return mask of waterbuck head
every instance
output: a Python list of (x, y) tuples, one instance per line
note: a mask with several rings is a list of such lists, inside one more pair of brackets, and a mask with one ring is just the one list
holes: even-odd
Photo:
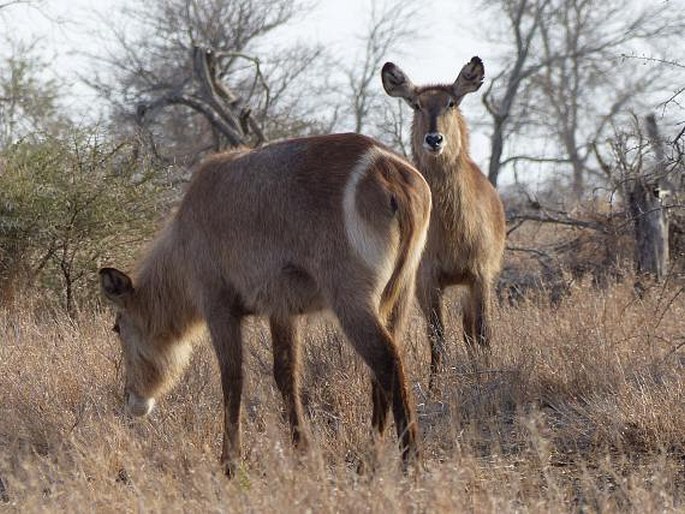
[(113, 329), (119, 337), (122, 347), (125, 375), (125, 399), (128, 412), (134, 416), (147, 416), (155, 405), (155, 398), (166, 391), (185, 364), (189, 352), (182, 347), (174, 347), (169, 344), (169, 338), (153, 328), (154, 324), (150, 323), (151, 315), (147, 301), (143, 300), (128, 275), (114, 268), (102, 268), (99, 272), (101, 288), (106, 298), (113, 303), (116, 309), (116, 315)]
[(414, 117), (412, 133), (412, 144), (416, 159), (423, 155), (435, 157), (440, 155), (446, 150), (452, 156), (458, 156), (466, 144), (465, 123), (458, 107), (465, 95), (479, 89), (484, 80), (484, 67), (481, 58), (474, 56), (462, 69), (454, 83), (447, 85), (415, 86), (403, 71), (390, 61), (384, 65), (381, 72), (384, 89), (389, 96), (403, 98), (414, 109)]

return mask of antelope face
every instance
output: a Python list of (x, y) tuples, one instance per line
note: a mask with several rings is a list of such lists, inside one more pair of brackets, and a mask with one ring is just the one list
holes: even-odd
[(123, 356), (125, 376), (125, 399), (127, 411), (132, 415), (137, 417), (148, 415), (156, 403), (154, 397), (160, 389), (163, 383), (163, 376), (154, 358), (150, 355), (146, 355), (144, 349), (150, 347), (144, 329), (144, 325), (135, 313), (135, 292), (130, 278), (123, 273), (113, 268), (103, 268), (100, 272), (101, 287), (106, 297), (116, 306), (117, 310), (113, 331), (117, 333), (121, 344)]
[(116, 316), (113, 329), (118, 335), (121, 344), (124, 363), (125, 379), (125, 390), (124, 397), (127, 409), (130, 414), (137, 417), (146, 416), (150, 413), (155, 403), (153, 393), (158, 387), (160, 373), (156, 368), (153, 360), (145, 357), (142, 351), (144, 338), (138, 325), (126, 311), (120, 310)]
[(458, 107), (465, 95), (480, 88), (484, 78), (484, 67), (480, 58), (474, 57), (462, 68), (454, 84), (422, 87), (417, 87), (399, 67), (392, 63), (386, 63), (381, 72), (384, 89), (389, 96), (402, 98), (414, 109), (414, 120), (412, 134), (414, 151), (431, 156), (440, 156), (447, 147), (454, 156), (461, 151), (462, 141), (462, 132), (465, 126)]
[(447, 90), (432, 88), (423, 91), (416, 95), (415, 102), (412, 106), (414, 110), (414, 149), (423, 151), (426, 155), (439, 156), (447, 146), (457, 150), (461, 147), (458, 118), (460, 114), (457, 105), (457, 99)]

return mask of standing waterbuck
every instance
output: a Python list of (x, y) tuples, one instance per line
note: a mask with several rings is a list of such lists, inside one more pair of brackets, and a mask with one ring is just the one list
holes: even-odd
[(240, 409), (243, 380), (241, 322), (247, 314), (268, 316), (273, 346), (273, 373), (286, 407), (294, 445), (307, 446), (300, 395), (298, 315), (328, 308), (335, 313), (347, 338), (372, 370), (373, 395), (373, 428), (383, 433), (391, 405), (404, 463), (417, 453), (417, 427), (402, 360), (396, 340), (414, 291), (415, 276), (427, 235), (431, 204), (430, 188), (416, 168), (362, 135), (344, 134), (281, 141), (253, 151), (240, 151), (211, 157), (199, 166), (175, 215), (139, 263), (134, 279), (113, 268), (100, 269), (101, 290), (117, 307), (115, 329), (121, 340), (125, 361), (127, 406), (132, 415), (146, 415), (182, 371), (191, 351), (186, 334), (202, 321), (207, 324), (220, 367), (224, 406), (222, 463), (227, 474), (232, 475), (240, 457)]
[(418, 274), (417, 294), (420, 306), (429, 326), (429, 338), (431, 345), (431, 385), (440, 366), (444, 345), (444, 327), (441, 310), (441, 300), (446, 285), (464, 285), (467, 289), (463, 310), (463, 329), (467, 350), (473, 363), (477, 357), (476, 342), (483, 351), (481, 355), (487, 359), (491, 336), (491, 300), (494, 281), (500, 272), (505, 244), (505, 219), (502, 203), (495, 189), (481, 172), (469, 155), (469, 138), (467, 126), (458, 106), (466, 94), (478, 90), (484, 79), (484, 69), (481, 59), (474, 57), (463, 67), (454, 84), (417, 87), (394, 63), (386, 63), (382, 70), (382, 80), (385, 91), (391, 96), (403, 98), (414, 110), (412, 129), (412, 151), (415, 164), (431, 187), (433, 202), (428, 240)]

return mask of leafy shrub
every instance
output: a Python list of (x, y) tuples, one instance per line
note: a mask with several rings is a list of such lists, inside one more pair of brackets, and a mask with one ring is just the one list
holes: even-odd
[(5, 302), (30, 290), (38, 291), (41, 298), (58, 303), (72, 315), (98, 291), (95, 285), (95, 271), (101, 262), (113, 260), (128, 261), (132, 250), (155, 229), (155, 222), (168, 205), (169, 189), (159, 178), (159, 170), (138, 155), (136, 141), (112, 142), (96, 129), (72, 131), (67, 137), (44, 135), (24, 139), (0, 152), (0, 300)]

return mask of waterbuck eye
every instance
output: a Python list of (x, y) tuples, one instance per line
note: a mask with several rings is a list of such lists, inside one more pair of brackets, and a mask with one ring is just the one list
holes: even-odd
[(450, 99), (448, 102), (448, 108), (452, 109), (453, 108), (456, 106), (456, 101), (455, 103), (454, 99)]
[(115, 323), (112, 328), (112, 331), (118, 334), (120, 334), (120, 327), (118, 322), (115, 322)]

